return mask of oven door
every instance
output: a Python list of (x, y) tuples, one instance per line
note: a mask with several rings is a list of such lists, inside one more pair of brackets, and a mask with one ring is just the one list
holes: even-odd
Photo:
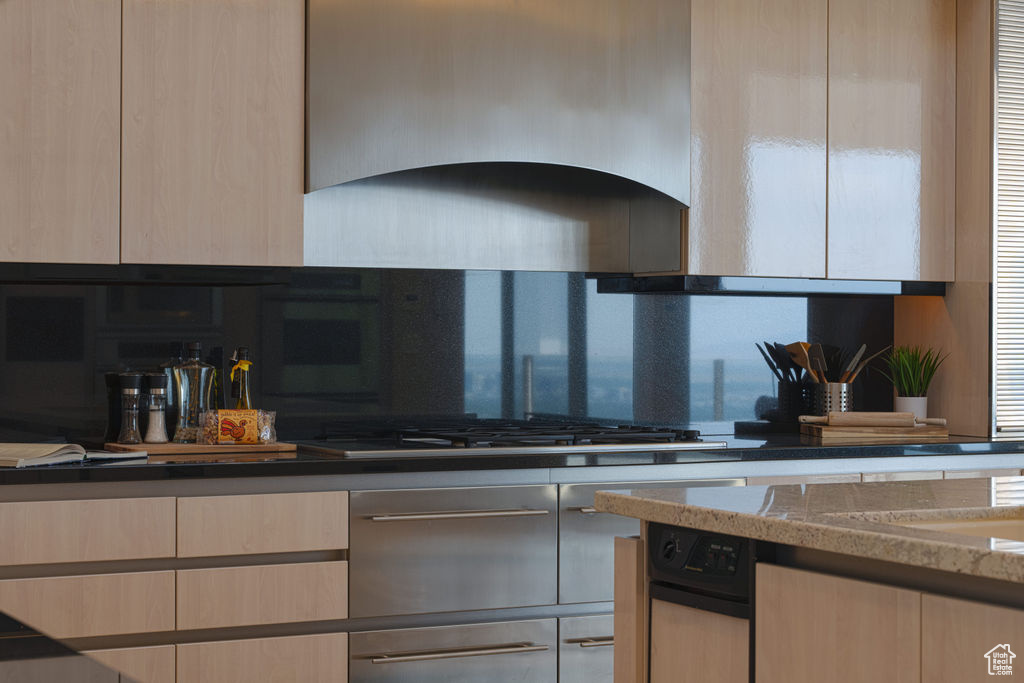
[(350, 538), (350, 617), (363, 617), (457, 611), (556, 604), (557, 598), (557, 549), (556, 486), (536, 486), (401, 490), (352, 492), (351, 497)]
[(514, 681), (524, 683), (550, 683), (558, 677), (556, 619), (533, 620), (350, 633), (350, 680), (362, 683), (401, 683), (406, 682), (469, 683)]

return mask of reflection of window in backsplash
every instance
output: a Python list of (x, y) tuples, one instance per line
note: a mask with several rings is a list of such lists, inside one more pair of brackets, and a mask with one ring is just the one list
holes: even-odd
[[(596, 282), (576, 273), (466, 271), (297, 269), (285, 272), (278, 284), (218, 286), (82, 284), (0, 285), (0, 335), (4, 340), (0, 369), (0, 441), (28, 434), (79, 437), (102, 433), (106, 416), (103, 372), (154, 368), (169, 359), (172, 342), (202, 341), (206, 355), (226, 360), (235, 346), (249, 346), (254, 362), (254, 401), (278, 412), (283, 438), (313, 437), (333, 418), (353, 415), (474, 413), (482, 417), (523, 417), (526, 413), (615, 421), (692, 425), (709, 434), (731, 431), (734, 422), (754, 420), (758, 399), (774, 397), (776, 384), (753, 342), (810, 340), (856, 347), (861, 341), (876, 349), (892, 340), (892, 298), (597, 294)], [(861, 407), (885, 409), (891, 393), (876, 374), (857, 390)]]

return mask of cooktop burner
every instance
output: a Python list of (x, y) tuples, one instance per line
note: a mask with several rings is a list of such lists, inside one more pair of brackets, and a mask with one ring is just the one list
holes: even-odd
[(615, 426), (603, 426), (595, 424), (527, 424), (503, 424), (495, 426), (469, 426), (451, 429), (425, 428), (414, 428), (398, 430), (396, 436), (400, 444), (426, 444), (459, 448), (503, 446), (557, 446), (599, 444), (659, 443), (693, 441), (699, 438), (699, 432), (627, 425)]
[(599, 423), (544, 419), (516, 420), (484, 419), (467, 417), (421, 419), (395, 418), (370, 421), (337, 421), (325, 426), (323, 439), (317, 444), (306, 444), (318, 450), (353, 458), (432, 456), (456, 456), (473, 454), (514, 455), (568, 453), (603, 453), (724, 448), (725, 442), (701, 442), (699, 432), (672, 428), (629, 425), (604, 425)]

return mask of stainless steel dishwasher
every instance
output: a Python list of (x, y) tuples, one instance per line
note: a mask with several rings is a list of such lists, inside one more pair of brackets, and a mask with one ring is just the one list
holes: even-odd
[(559, 603), (575, 603), (611, 601), (613, 597), (614, 537), (619, 536), (629, 537), (640, 533), (641, 522), (635, 519), (599, 512), (593, 508), (594, 494), (600, 490), (657, 488), (667, 487), (742, 486), (746, 480), (740, 478), (713, 479), (582, 484), (562, 484), (559, 491)]
[(482, 681), (534, 683), (552, 683), (558, 679), (556, 619), (541, 619), (452, 626), (446, 626), (351, 633), (349, 680), (360, 683), (478, 683)]
[(352, 492), (350, 499), (350, 617), (363, 617), (477, 610), (555, 604), (557, 600), (557, 488), (553, 485), (375, 491)]

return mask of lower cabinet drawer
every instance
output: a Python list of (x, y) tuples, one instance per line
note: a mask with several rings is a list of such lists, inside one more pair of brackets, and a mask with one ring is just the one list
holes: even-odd
[(351, 679), (360, 683), (420, 683), (424, 681), (443, 681), (447, 683), (478, 683), (482, 681), (515, 681), (519, 683), (550, 683), (558, 679), (556, 619), (518, 621), (351, 633)]
[(348, 618), (348, 563), (344, 561), (320, 562), (183, 570), (177, 571), (177, 626), (178, 630), (340, 619)]
[(67, 638), (167, 631), (175, 629), (175, 580), (173, 571), (147, 572), (0, 580), (0, 610), (55, 638)]
[(138, 683), (175, 683), (175, 645), (162, 645), (161, 646), (139, 647), (84, 651), (83, 653), (109, 667), (127, 676)]
[(601, 615), (559, 618), (559, 683), (613, 683), (613, 646), (614, 618), (612, 614)]
[(331, 633), (299, 636), (178, 644), (177, 649), (177, 683), (251, 683), (267, 681), (301, 681), (305, 683), (344, 683), (348, 680), (347, 671), (348, 662), (347, 633)]

